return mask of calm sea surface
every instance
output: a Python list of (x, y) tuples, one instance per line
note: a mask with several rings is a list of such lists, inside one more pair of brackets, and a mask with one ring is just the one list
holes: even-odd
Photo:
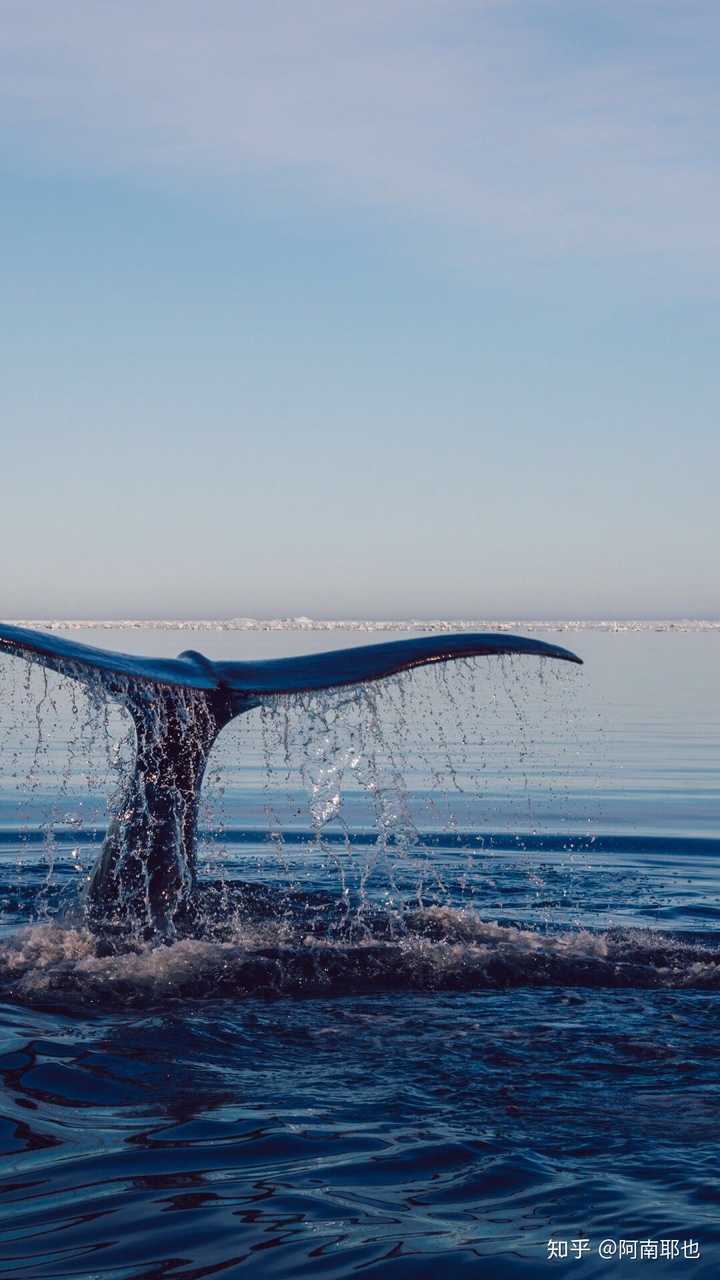
[[(549, 632), (541, 638), (566, 644), (586, 660), (583, 669), (525, 657), (430, 668), (364, 692), (272, 704), (241, 717), (224, 731), (210, 762), (202, 820), (202, 875), (224, 887), (225, 930), (157, 949), (105, 956), (82, 926), (82, 892), (133, 745), (122, 713), (15, 659), (0, 659), (0, 1150), (0, 1277), (195, 1280), (201, 1277), (484, 1277), (681, 1275), (716, 1277), (720, 1271), (720, 634)], [(192, 645), (215, 657), (268, 657), (377, 640), (373, 634), (101, 632), (79, 632), (81, 641), (136, 652), (171, 654)], [(269, 885), (283, 910), (235, 908), (232, 883)]]

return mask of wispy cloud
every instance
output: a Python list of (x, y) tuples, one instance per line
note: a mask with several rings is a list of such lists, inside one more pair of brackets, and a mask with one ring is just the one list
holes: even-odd
[(262, 176), (291, 182), (309, 201), (373, 209), (523, 246), (528, 253), (666, 253), (697, 261), (720, 247), (720, 186), (716, 143), (720, 95), (713, 65), (720, 25), (717, 0), (616, 0), (578, 4), (576, 0), (288, 0), (68, 0), (5, 0), (0, 53), (6, 136), (24, 151), (25, 163), (90, 167), (93, 171), (177, 175), (194, 185), (219, 180), (230, 187)]

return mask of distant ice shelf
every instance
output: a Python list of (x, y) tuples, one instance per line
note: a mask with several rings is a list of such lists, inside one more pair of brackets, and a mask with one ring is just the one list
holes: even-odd
[(720, 632), (720, 620), (685, 619), (667, 620), (586, 620), (582, 619), (520, 620), (474, 619), (334, 620), (314, 619), (301, 616), (275, 619), (238, 618), (214, 620), (57, 619), (3, 620), (14, 625), (49, 631), (104, 630), (148, 630), (205, 632), (210, 631), (253, 631), (354, 632), (378, 633), (411, 631), (420, 633), (505, 631), (526, 633), (537, 631), (575, 632), (584, 631), (619, 632)]

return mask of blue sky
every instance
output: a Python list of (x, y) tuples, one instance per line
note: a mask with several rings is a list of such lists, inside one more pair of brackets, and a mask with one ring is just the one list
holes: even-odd
[(0, 46), (2, 101), (3, 380), (2, 616), (313, 616), (340, 617), (718, 616), (718, 249), (720, 245), (717, 46), (720, 16), (716, 0), (344, 0), (264, 1), (5, 0)]

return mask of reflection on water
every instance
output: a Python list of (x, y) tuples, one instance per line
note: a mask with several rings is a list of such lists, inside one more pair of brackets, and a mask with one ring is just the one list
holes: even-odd
[(499, 1258), (520, 1276), (540, 1271), (548, 1235), (658, 1236), (691, 1233), (702, 1239), (706, 1259), (717, 1255), (719, 1229), (713, 1184), (718, 1138), (717, 1080), (709, 1047), (717, 1038), (715, 1000), (700, 994), (556, 990), (453, 996), (404, 994), (196, 1009), (143, 1017), (70, 1022), (55, 1015), (15, 1015), (13, 1043), (0, 1061), (10, 1100), (4, 1131), (2, 1274), (38, 1276), (193, 1276), (217, 1273), (345, 1276), (359, 1271), (393, 1275), (473, 1274)]

